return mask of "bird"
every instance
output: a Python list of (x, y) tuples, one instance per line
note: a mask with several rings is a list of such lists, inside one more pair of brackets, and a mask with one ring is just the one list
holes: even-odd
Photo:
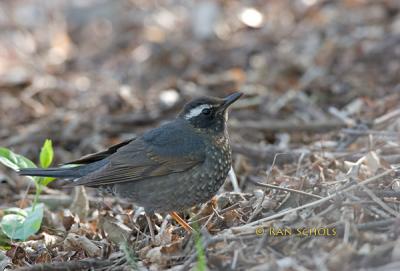
[[(146, 132), (142, 135), (111, 146), (107, 150), (88, 155), (55, 168), (24, 168), (19, 170), (20, 175), (53, 177), (67, 180), (66, 186), (83, 186), (99, 188), (100, 190), (144, 208), (146, 218), (155, 212), (163, 213), (169, 212), (176, 221), (189, 231), (193, 229), (175, 212), (185, 210), (198, 204), (207, 202), (215, 195), (223, 184), (231, 168), (232, 156), (227, 127), (228, 113), (228, 107), (238, 100), (243, 94), (239, 92), (235, 92), (224, 98), (206, 96), (195, 99), (187, 103), (176, 117), (172, 121)], [(150, 234), (154, 237), (154, 231), (148, 218)]]

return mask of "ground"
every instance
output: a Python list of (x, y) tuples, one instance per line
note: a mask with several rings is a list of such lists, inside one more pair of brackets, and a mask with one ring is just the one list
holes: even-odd
[[(143, 209), (110, 197), (101, 198), (95, 190), (61, 188), (54, 182), (44, 189), (38, 201), (45, 202), (43, 221), (39, 231), (24, 241), (0, 239), (0, 270), (190, 270), (372, 270), (400, 270), (399, 212), (400, 184), (399, 172), (400, 158), (400, 1), (349, 0), (191, 1), (66, 1), (29, 1), (16, 0), (0, 2), (0, 145), (36, 161), (44, 139), (52, 139), (56, 164), (67, 162), (140, 134), (173, 118), (185, 102), (200, 95), (224, 96), (239, 89), (245, 96), (232, 107), (228, 124), (233, 155), (234, 174), (230, 174), (217, 196), (211, 202), (180, 213), (201, 233), (188, 234), (166, 214), (155, 214), (158, 237), (151, 243)], [(31, 206), (36, 191), (30, 180), (0, 165), (0, 218), (7, 208)]]

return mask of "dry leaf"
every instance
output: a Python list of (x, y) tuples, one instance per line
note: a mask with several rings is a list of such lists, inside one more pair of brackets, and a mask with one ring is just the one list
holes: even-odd
[(10, 258), (11, 259), (13, 263), (17, 264), (17, 263), (25, 258), (26, 254), (26, 253), (25, 249), (18, 245), (12, 245), (11, 249), (6, 252), (6, 256)]
[(393, 190), (397, 192), (399, 192), (400, 190), (400, 181), (399, 179), (395, 179), (395, 181), (394, 179), (391, 186), (392, 190)]
[(47, 248), (49, 248), (61, 242), (62, 240), (62, 238), (60, 237), (55, 235), (51, 235), (45, 232), (43, 232), (42, 235), (44, 239), (44, 243)]
[(75, 195), (72, 204), (71, 203), (70, 209), (73, 214), (77, 214), (81, 221), (85, 220), (88, 214), (89, 210), (89, 202), (87, 194), (85, 189), (83, 186), (79, 186), (75, 188)]
[(165, 266), (167, 263), (170, 257), (162, 253), (162, 247), (156, 247), (151, 249), (147, 252), (146, 257), (151, 263), (155, 263), (161, 266)]
[(161, 253), (166, 254), (173, 254), (181, 251), (182, 247), (182, 243), (183, 237), (182, 239), (161, 247)]
[(371, 151), (365, 156), (364, 162), (367, 166), (371, 173), (371, 174), (375, 174), (380, 167), (381, 169), (381, 164), (380, 159), (376, 153), (377, 152)]
[(76, 250), (77, 251), (81, 250), (85, 251), (86, 255), (90, 257), (96, 257), (100, 256), (102, 251), (101, 248), (96, 245), (93, 241), (88, 239), (87, 237), (79, 235), (73, 233), (69, 233), (64, 241), (64, 249)]
[(154, 238), (156, 238), (156, 243), (162, 245), (166, 245), (171, 243), (172, 241), (172, 233), (173, 227), (168, 227)]
[(12, 265), (11, 267), (11, 262), (10, 258), (5, 255), (1, 250), (0, 252), (0, 270), (7, 270), (11, 269)]
[(107, 235), (108, 239), (109, 239), (115, 244), (120, 244), (127, 241), (131, 235), (132, 231), (132, 229), (131, 229), (116, 219), (112, 217), (109, 216), (105, 216), (100, 218), (100, 225), (103, 230)]

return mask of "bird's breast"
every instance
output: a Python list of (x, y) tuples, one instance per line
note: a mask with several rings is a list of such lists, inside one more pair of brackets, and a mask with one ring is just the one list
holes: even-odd
[(216, 142), (218, 144), (209, 144), (206, 150), (206, 160), (204, 164), (203, 168), (208, 178), (212, 178), (218, 181), (224, 181), (231, 167), (231, 151), (228, 139), (225, 137), (220, 139), (218, 138)]

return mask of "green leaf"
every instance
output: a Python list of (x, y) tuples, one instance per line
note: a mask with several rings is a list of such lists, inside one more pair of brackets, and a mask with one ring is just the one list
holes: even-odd
[[(13, 208), (7, 210), (12, 213), (5, 215), (0, 223), (0, 228), (10, 239), (15, 240), (26, 240), (30, 236), (36, 233), (40, 228), (42, 222), (44, 210), (44, 205), (41, 203), (35, 206), (35, 208), (31, 207), (25, 209)], [(25, 216), (20, 214), (27, 214)]]
[(21, 155), (16, 154), (14, 153), (10, 150), (9, 149), (0, 147), (0, 163), (1, 163), (6, 166), (15, 170), (17, 170), (21, 168), (33, 168), (37, 166), (32, 162), (32, 161)]
[(16, 214), (21, 216), (26, 217), (28, 216), (28, 212), (26, 210), (16, 207), (13, 207), (9, 208), (5, 210), (4, 211), (5, 214)]
[(48, 139), (46, 139), (41, 149), (40, 156), (40, 166), (43, 168), (48, 168), (51, 164), (53, 160), (54, 154), (52, 145), (52, 141)]
[[(52, 142), (50, 139), (46, 139), (41, 149), (40, 156), (40, 164), (42, 168), (48, 168), (51, 164), (53, 160), (54, 156), (54, 150), (53, 152)], [(51, 177), (36, 177), (36, 180), (39, 185), (46, 186), (51, 182), (55, 180), (55, 178)]]
[[(11, 241), (1, 230), (0, 233), (0, 250), (6, 250), (10, 249), (11, 245)], [(0, 255), (0, 263), (2, 259), (1, 258), (1, 252)]]
[(43, 186), (47, 186), (50, 183), (56, 179), (57, 178), (51, 177), (41, 177), (39, 180), (39, 184)]

